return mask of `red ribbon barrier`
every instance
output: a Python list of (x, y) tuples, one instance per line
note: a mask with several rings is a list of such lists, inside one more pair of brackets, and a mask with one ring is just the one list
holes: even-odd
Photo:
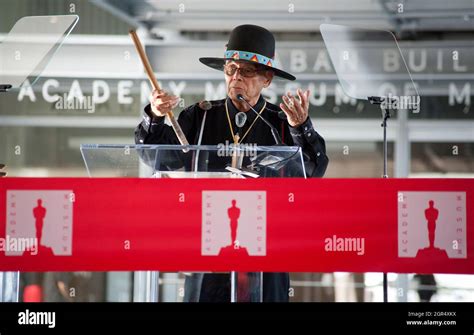
[(432, 273), (474, 274), (473, 179), (306, 179), (128, 179), (60, 178), (5, 178), (0, 180), (0, 271), (114, 271), (118, 270), (213, 271), (363, 272)]

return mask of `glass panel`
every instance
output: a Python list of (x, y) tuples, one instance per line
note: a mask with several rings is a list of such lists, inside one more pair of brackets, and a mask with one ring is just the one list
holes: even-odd
[(24, 17), (18, 20), (0, 46), (0, 85), (11, 85), (13, 89), (20, 87), (27, 77), (32, 77), (30, 81), (32, 85), (46, 66), (54, 53), (61, 45), (64, 39), (72, 30), (80, 18), (76, 15), (63, 15), (59, 16), (40, 16)]
[(111, 177), (128, 177), (205, 178), (247, 178), (270, 177), (305, 177), (305, 170), (300, 147), (261, 147), (248, 145), (232, 146), (202, 146), (154, 145), (81, 145), (81, 151), (90, 177), (96, 177), (104, 176)]
[[(347, 26), (330, 24), (321, 24), (320, 30), (339, 81), (345, 93), (352, 98), (366, 100), (370, 97), (388, 97), (398, 102), (397, 107), (392, 106), (393, 109), (414, 109), (419, 110), (419, 94), (409, 72), (404, 59), (394, 35), (388, 31), (355, 28)], [(404, 62), (392, 72), (376, 72), (382, 67), (376, 66), (380, 59), (374, 54), (373, 49), (366, 46), (375, 43), (379, 43), (387, 53), (393, 53)]]

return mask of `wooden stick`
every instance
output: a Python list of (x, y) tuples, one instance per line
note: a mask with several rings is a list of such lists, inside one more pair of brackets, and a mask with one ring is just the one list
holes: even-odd
[[(150, 82), (154, 90), (161, 91), (161, 89), (151, 66), (149, 62), (148, 58), (140, 41), (138, 36), (134, 30), (131, 30), (129, 33), (135, 46), (144, 67)], [(186, 138), (186, 137), (179, 124), (176, 120), (172, 111), (167, 112), (167, 116), (178, 139), (181, 145), (189, 145), (189, 143)]]

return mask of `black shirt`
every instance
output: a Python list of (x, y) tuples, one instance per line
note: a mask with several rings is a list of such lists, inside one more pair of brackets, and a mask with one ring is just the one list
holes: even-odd
[[(302, 147), (307, 177), (323, 177), (328, 164), (324, 139), (315, 131), (309, 118), (300, 126), (296, 128), (290, 127), (279, 107), (267, 102), (261, 115), (266, 119), (277, 129), (284, 144), (291, 146), (298, 146)], [(239, 130), (235, 122), (235, 115), (239, 112), (230, 99), (224, 99), (215, 101), (211, 101), (212, 107), (207, 113), (202, 138), (201, 145), (216, 145), (226, 143), (234, 143), (229, 126), (225, 106), (227, 102), (231, 122), (235, 133)], [(172, 128), (164, 123), (164, 117), (152, 116), (151, 107), (147, 104), (142, 121), (135, 130), (135, 140), (137, 144), (180, 144)], [(197, 144), (201, 125), (205, 111), (197, 103), (188, 107), (179, 114), (178, 121), (190, 144)], [(260, 146), (268, 146), (276, 144), (269, 128), (262, 120), (258, 119), (241, 143), (254, 144)], [(257, 116), (252, 111), (248, 111), (246, 122), (239, 133), (244, 134)], [(266, 102), (261, 95), (254, 109), (260, 111)], [(222, 169), (219, 161), (211, 162), (209, 166)]]

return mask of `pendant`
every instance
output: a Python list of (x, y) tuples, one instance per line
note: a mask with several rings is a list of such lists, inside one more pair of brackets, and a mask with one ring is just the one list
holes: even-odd
[(237, 127), (242, 128), (247, 120), (247, 114), (243, 112), (238, 112), (235, 116), (235, 120)]

